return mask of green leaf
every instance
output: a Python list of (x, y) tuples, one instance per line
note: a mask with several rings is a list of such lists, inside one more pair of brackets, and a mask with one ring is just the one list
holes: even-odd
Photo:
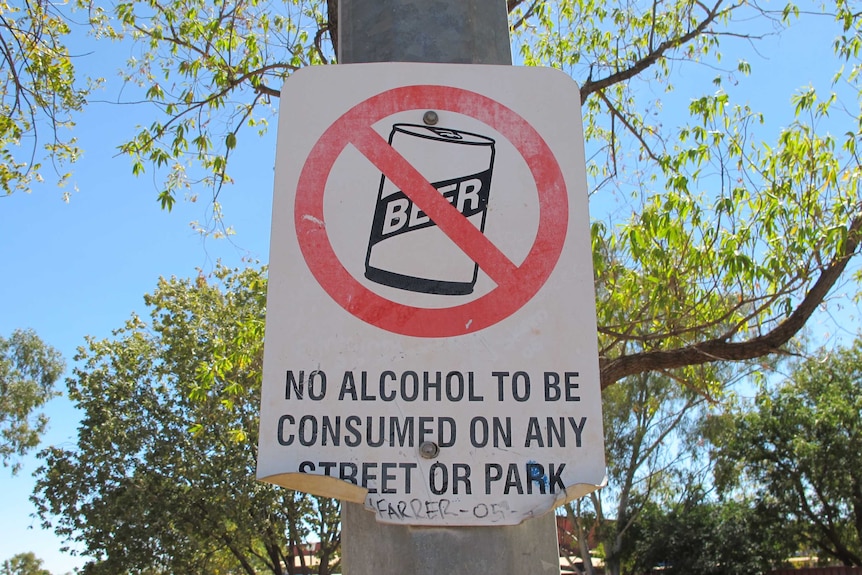
[(158, 195), (158, 200), (162, 209), (170, 212), (175, 204), (176, 199), (172, 191), (168, 190), (164, 190)]

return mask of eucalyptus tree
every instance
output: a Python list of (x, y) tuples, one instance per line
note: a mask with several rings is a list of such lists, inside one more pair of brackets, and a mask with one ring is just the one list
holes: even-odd
[(710, 409), (709, 399), (694, 389), (683, 387), (669, 377), (653, 374), (639, 374), (603, 391), (603, 412), (607, 464), (608, 486), (579, 501), (566, 504), (565, 511), (574, 527), (574, 534), (587, 572), (593, 574), (588, 543), (591, 538), (600, 544), (606, 572), (613, 575), (623, 573), (629, 549), (635, 545), (635, 526), (640, 524), (642, 512), (685, 490), (686, 476), (703, 465), (697, 439), (700, 421)]

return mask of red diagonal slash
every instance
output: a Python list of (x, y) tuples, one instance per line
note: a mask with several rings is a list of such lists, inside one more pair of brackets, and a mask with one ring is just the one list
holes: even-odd
[(517, 271), (517, 266), (462, 214), (451, 204), (422, 175), (381, 136), (368, 125), (351, 137), (351, 143), (379, 169), (396, 186), (406, 195), (469, 257), (498, 285), (502, 284)]

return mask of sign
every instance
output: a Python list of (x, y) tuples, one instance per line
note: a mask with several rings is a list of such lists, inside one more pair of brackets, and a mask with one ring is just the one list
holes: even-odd
[(305, 68), (291, 76), (282, 92), (276, 163), (258, 471), (259, 479), (307, 492), (361, 502), (383, 522), (416, 525), (511, 525), (592, 491), (604, 481), (604, 453), (584, 156), (578, 87), (565, 74), (549, 69), (490, 66), (394, 63)]

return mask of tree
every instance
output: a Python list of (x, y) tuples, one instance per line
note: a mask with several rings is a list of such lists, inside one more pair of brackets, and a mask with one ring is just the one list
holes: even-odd
[[(862, 18), (847, 0), (800, 7), (790, 2), (771, 9), (747, 2), (680, 0), (619, 6), (596, 0), (506, 0), (518, 53), (525, 64), (558, 66), (579, 81), (588, 151), (590, 184), (595, 204), (617, 202), (620, 206), (611, 213), (597, 215), (592, 231), (599, 296), (603, 387), (638, 373), (667, 370), (692, 381), (691, 367), (710, 362), (746, 360), (781, 352), (828, 296), (861, 246), (862, 210), (859, 200), (860, 81), (858, 56), (862, 43)], [(152, 168), (164, 177), (157, 199), (170, 210), (180, 190), (212, 189), (214, 216), (221, 218), (218, 197), (231, 178), (227, 170), (232, 153), (249, 132), (266, 130), (272, 102), (285, 78), (303, 66), (332, 63), (338, 24), (335, 0), (286, 0), (275, 5), (246, 0), (230, 3), (211, 0), (131, 0), (106, 4), (88, 3), (87, 21), (100, 37), (137, 43), (125, 80), (140, 88), (123, 90), (155, 105), (155, 117), (119, 148), (130, 157), (135, 175)], [(70, 20), (44, 1), (0, 22), (8, 80), (3, 93), (9, 143), (35, 127), (34, 111), (60, 126), (65, 115), (83, 106), (87, 88), (80, 88), (63, 42)], [(797, 116), (777, 137), (759, 135), (766, 114), (734, 100), (734, 85), (757, 81), (757, 66), (744, 60), (726, 64), (721, 54), (741, 41), (755, 46), (758, 40), (817, 17), (834, 22), (834, 61), (821, 63), (836, 69), (831, 93), (819, 94), (801, 77), (799, 91), (785, 97)], [(688, 79), (688, 124), (668, 115), (656, 93), (672, 99), (677, 75), (704, 76), (701, 86)], [(6, 181), (24, 180), (32, 165), (9, 160)], [(75, 156), (74, 146), (54, 143), (49, 154)], [(840, 115), (837, 137), (826, 127)]]
[(567, 504), (566, 513), (574, 527), (574, 532), (587, 573), (592, 574), (587, 545), (588, 535), (594, 533), (600, 544), (607, 574), (618, 575), (623, 572), (628, 551), (634, 544), (634, 532), (643, 511), (657, 506), (660, 500), (684, 490), (687, 476), (696, 468), (697, 442), (691, 438), (698, 432), (698, 423), (709, 406), (706, 398), (690, 389), (683, 388), (670, 378), (652, 374), (641, 374), (627, 379), (620, 385), (605, 389), (603, 393), (603, 413), (608, 474), (608, 488), (590, 494), (588, 499)]
[(51, 575), (50, 571), (42, 568), (43, 561), (37, 557), (33, 552), (26, 552), (17, 554), (3, 562), (2, 569), (0, 569), (0, 575)]
[[(588, 168), (594, 204), (617, 202), (619, 207), (606, 215), (597, 210), (592, 234), (599, 303), (603, 387), (639, 373), (664, 370), (703, 388), (718, 382), (698, 382), (692, 367), (711, 362), (742, 361), (781, 352), (830, 293), (859, 249), (862, 211), (859, 200), (860, 165), (856, 149), (860, 138), (858, 53), (862, 18), (843, 0), (805, 11), (789, 3), (771, 10), (746, 2), (680, 0), (619, 6), (595, 0), (508, 1), (517, 50), (525, 64), (559, 66), (579, 81), (590, 162)], [(157, 108), (156, 118), (120, 147), (131, 158), (133, 172), (140, 174), (151, 167), (165, 175), (158, 199), (169, 210), (181, 189), (207, 183), (215, 201), (231, 179), (227, 170), (231, 155), (250, 130), (266, 130), (271, 102), (285, 79), (297, 68), (334, 61), (325, 39), (338, 37), (333, 2), (286, 0), (277, 7), (248, 0), (228, 4), (203, 0), (130, 0), (113, 6), (114, 26), (137, 40), (140, 51), (131, 64), (128, 79), (137, 83)], [(835, 94), (822, 95), (807, 87), (785, 100), (797, 118), (775, 138), (757, 139), (765, 115), (732, 98), (734, 84), (756, 81), (756, 66), (742, 60), (729, 66), (721, 59), (723, 46), (739, 40), (750, 43), (807, 19), (820, 17), (835, 22)], [(713, 71), (701, 86), (691, 87), (688, 123), (666, 117), (657, 92), (672, 98), (676, 73)], [(838, 138), (824, 126), (837, 115), (846, 115)]]
[(703, 490), (693, 489), (667, 507), (653, 504), (646, 508), (635, 525), (632, 534), (633, 545), (628, 554), (632, 573), (648, 573), (660, 571), (669, 575), (718, 575), (728, 573), (740, 575), (757, 575), (766, 573), (780, 565), (794, 550), (782, 536), (780, 522), (769, 516), (753, 501), (711, 501)]
[[(94, 558), (83, 567), (87, 574), (152, 573), (316, 573), (326, 575), (338, 564), (340, 504), (255, 481), (262, 337), (242, 341), (249, 361), (221, 366), (223, 376), (207, 392), (196, 382), (201, 363), (210, 363), (213, 347), (223, 340), (236, 341), (237, 327), (252, 320), (263, 321), (266, 279), (262, 270), (232, 271), (218, 266), (211, 281), (202, 275), (192, 281), (161, 280), (155, 293), (144, 298), (150, 309), (149, 323), (134, 314), (110, 341), (90, 339), (76, 358), (78, 364), (68, 382), (69, 395), (83, 414), (74, 448), (52, 447), (44, 452), (33, 499), (46, 527), (53, 527), (58, 535), (79, 543), (83, 553)], [(317, 553), (320, 565), (306, 565), (310, 553), (302, 551), (312, 533), (320, 543)]]
[[(59, 183), (64, 184), (70, 173), (59, 173), (61, 164), (76, 161), (80, 154), (75, 138), (66, 132), (74, 126), (73, 115), (82, 109), (95, 83), (79, 77), (75, 69), (73, 57), (66, 46), (67, 37), (71, 31), (69, 15), (62, 4), (41, 0), (18, 3), (1, 0), (0, 5), (0, 189), (7, 195), (16, 190), (29, 192), (31, 183), (42, 179), (43, 159), (49, 159), (60, 177)], [(101, 9), (89, 4), (88, 18), (95, 24), (102, 20)], [(82, 1), (75, 4), (82, 8), (89, 3)]]
[[(593, 206), (616, 204), (612, 211), (595, 210), (592, 232), (597, 291), (603, 388), (635, 381), (640, 374), (659, 373), (710, 397), (722, 384), (716, 377), (701, 379), (699, 369), (704, 363), (742, 361), (782, 352), (845, 275), (849, 262), (859, 253), (862, 212), (859, 197), (860, 81), (858, 57), (862, 19), (851, 2), (836, 0), (818, 6), (783, 4), (772, 10), (755, 3), (687, 0), (619, 5), (592, 0), (508, 0), (517, 51), (524, 63), (558, 66), (579, 81), (589, 158), (588, 173)], [(288, 0), (275, 5), (246, 0), (231, 3), (202, 0), (131, 0), (111, 5), (100, 25), (138, 43), (127, 77), (155, 107), (155, 113), (121, 149), (131, 158), (133, 173), (156, 170), (165, 178), (157, 198), (169, 210), (183, 188), (210, 186), (214, 203), (230, 180), (228, 162), (238, 145), (252, 145), (254, 132), (265, 129), (282, 81), (300, 67), (333, 62), (326, 38), (337, 38), (335, 2)], [(783, 99), (796, 117), (778, 135), (762, 133), (767, 114), (736, 100), (735, 84), (758, 83), (757, 63), (721, 59), (726, 49), (742, 42), (755, 52), (759, 39), (818, 17), (833, 24), (834, 60), (820, 63), (836, 69), (831, 93), (818, 93), (801, 77), (799, 91)], [(199, 373), (202, 393), (220, 389), (225, 368), (249, 357), (223, 339), (211, 365)], [(663, 99), (673, 99), (677, 76), (704, 77), (700, 85), (689, 79), (683, 96), (687, 122), (667, 113)], [(255, 320), (233, 334), (237, 340), (260, 328)]]
[(4, 466), (11, 466), (14, 474), (19, 468), (21, 463), (16, 459), (36, 447), (48, 424), (47, 416), (37, 411), (59, 393), (54, 390), (54, 385), (65, 369), (65, 364), (59, 352), (46, 344), (31, 330), (15, 330), (9, 339), (0, 336), (0, 459)]
[(862, 479), (858, 471), (862, 465), (862, 342), (858, 339), (851, 348), (839, 350), (833, 354), (825, 352), (800, 364), (786, 380), (771, 388), (766, 386), (757, 393), (753, 408), (728, 415), (730, 422), (716, 438), (718, 483), (726, 490), (751, 482), (762, 490), (764, 503), (774, 509), (784, 524), (798, 531), (801, 537), (800, 547), (814, 549), (847, 565), (862, 566)]

